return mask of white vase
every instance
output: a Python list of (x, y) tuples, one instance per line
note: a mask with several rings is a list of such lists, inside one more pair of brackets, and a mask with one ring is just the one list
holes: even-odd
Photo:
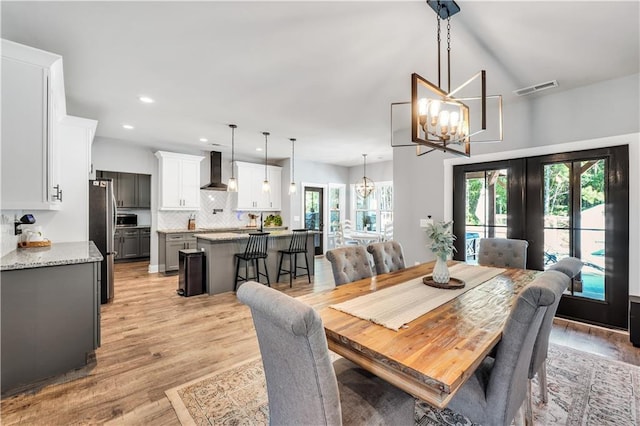
[(450, 279), (450, 275), (446, 259), (445, 257), (437, 256), (435, 265), (432, 273), (432, 277), (433, 281), (437, 283), (444, 284), (448, 283)]

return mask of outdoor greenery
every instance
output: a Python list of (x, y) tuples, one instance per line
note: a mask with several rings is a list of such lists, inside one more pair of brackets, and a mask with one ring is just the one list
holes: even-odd
[[(471, 178), (466, 180), (467, 202), (467, 213), (466, 221), (467, 225), (478, 225), (485, 224), (485, 217), (478, 217), (478, 208), (485, 185), (489, 186), (488, 180), (490, 183), (495, 177), (495, 183), (492, 188), (495, 193), (495, 215), (503, 215), (507, 213), (507, 176), (504, 170), (495, 170), (493, 171), (487, 171), (485, 177), (479, 178)], [(487, 203), (491, 200), (483, 200)], [(498, 176), (493, 176), (493, 174), (498, 174)]]
[[(555, 163), (544, 166), (545, 201), (545, 215), (560, 216), (567, 216), (569, 213), (570, 199), (571, 195), (569, 190), (570, 186), (570, 163)], [(580, 181), (580, 187), (581, 209), (582, 211), (601, 204), (605, 202), (605, 180), (604, 176), (605, 170), (605, 164), (603, 159), (596, 161), (584, 161), (579, 164), (581, 168)], [(578, 164), (574, 164), (575, 168)]]

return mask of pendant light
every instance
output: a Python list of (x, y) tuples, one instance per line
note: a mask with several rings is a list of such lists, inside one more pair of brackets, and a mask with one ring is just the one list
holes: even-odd
[(268, 178), (267, 157), (267, 143), (268, 145), (267, 139), (270, 134), (269, 132), (262, 132), (265, 137), (265, 164), (264, 162), (265, 170), (265, 178), (263, 182), (262, 189), (263, 192), (270, 192), (271, 188), (270, 189), (270, 184)]
[(290, 185), (289, 190), (289, 195), (293, 194), (297, 192), (297, 189), (295, 181), (295, 157), (294, 144), (296, 140), (295, 138), (290, 138), (291, 144), (292, 153), (291, 158), (291, 176), (292, 176)]
[(228, 181), (227, 188), (227, 192), (237, 192), (237, 182), (234, 174), (235, 154), (234, 150), (235, 146), (234, 141), (234, 135), (237, 125), (233, 124), (228, 124), (232, 131), (232, 148), (231, 171), (231, 176)]
[(362, 154), (364, 159), (363, 177), (355, 186), (355, 190), (358, 195), (362, 198), (367, 198), (375, 189), (375, 185), (373, 181), (366, 176), (366, 160), (367, 154)]

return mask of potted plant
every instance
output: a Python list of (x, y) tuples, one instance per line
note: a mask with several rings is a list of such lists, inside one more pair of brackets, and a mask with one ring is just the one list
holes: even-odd
[(434, 282), (441, 283), (448, 283), (450, 278), (447, 262), (448, 257), (456, 250), (453, 244), (456, 238), (452, 231), (452, 221), (447, 222), (441, 221), (439, 222), (432, 222), (427, 226), (426, 231), (428, 237), (431, 241), (430, 248), (436, 257), (436, 264), (434, 267), (432, 278)]

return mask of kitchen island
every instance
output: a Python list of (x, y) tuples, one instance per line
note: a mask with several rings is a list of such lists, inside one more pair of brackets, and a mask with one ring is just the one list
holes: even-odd
[(1, 258), (0, 265), (2, 284), (0, 288), (1, 312), (1, 387), (3, 393), (12, 389), (86, 365), (91, 353), (100, 345), (100, 263), (104, 259), (92, 241), (72, 243), (53, 243), (51, 247), (17, 249)]
[[(235, 283), (235, 261), (234, 254), (244, 252), (250, 234), (237, 232), (228, 232), (224, 233), (212, 233), (196, 234), (197, 248), (205, 251), (206, 261), (207, 285), (205, 291), (211, 295), (233, 291)], [(264, 232), (270, 232), (268, 243), (268, 255), (266, 260), (270, 281), (274, 284), (278, 273), (278, 265), (279, 259), (278, 250), (287, 249), (291, 240), (292, 230), (282, 230), (270, 231), (266, 228)], [(307, 238), (307, 256), (309, 263), (309, 270), (310, 276), (314, 276), (314, 246), (313, 239), (316, 232), (310, 231)], [(288, 270), (287, 257), (283, 265)], [(299, 265), (303, 262), (300, 255)], [(289, 276), (285, 275), (286, 281)]]

